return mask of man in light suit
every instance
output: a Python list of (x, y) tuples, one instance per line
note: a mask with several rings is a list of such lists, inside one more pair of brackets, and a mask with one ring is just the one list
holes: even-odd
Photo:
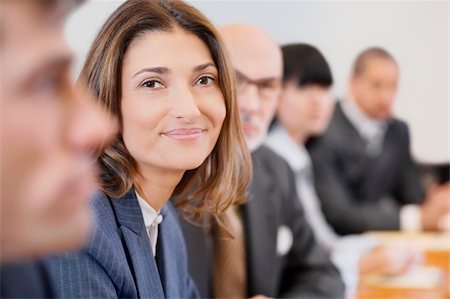
[[(248, 298), (253, 296), (311, 298), (338, 298), (344, 296), (343, 284), (335, 267), (331, 264), (325, 251), (317, 242), (310, 227), (305, 218), (298, 199), (292, 172), (284, 160), (262, 144), (275, 111), (281, 86), (282, 66), (282, 58), (280, 48), (266, 33), (255, 27), (247, 25), (230, 25), (220, 28), (237, 74), (238, 101), (245, 138), (252, 154), (254, 176), (249, 192), (249, 201), (239, 208), (240, 221), (243, 227), (245, 255), (244, 280), (245, 293)], [(182, 223), (188, 249), (190, 273), (196, 282), (202, 297), (221, 297), (215, 291), (215, 275), (214, 266), (218, 261), (218, 249), (214, 237), (214, 228), (201, 228), (186, 221)], [(229, 279), (235, 279), (231, 273)]]
[(95, 170), (88, 156), (95, 147), (107, 140), (113, 131), (113, 125), (86, 94), (78, 87), (74, 88), (70, 80), (72, 54), (65, 43), (61, 26), (66, 16), (81, 1), (27, 1), (1, 0), (0, 5), (0, 37), (1, 127), (0, 246), (0, 298), (47, 298), (55, 296), (47, 270), (40, 260), (41, 256), (58, 251), (73, 248), (82, 244), (90, 228), (90, 212), (87, 200), (95, 184)]
[(317, 192), (322, 202), (322, 208), (327, 219), (338, 234), (356, 234), (371, 230), (402, 230), (439, 229), (441, 219), (449, 212), (449, 184), (437, 187), (425, 196), (418, 174), (410, 154), (410, 141), (408, 128), (406, 124), (392, 116), (392, 107), (397, 89), (399, 76), (399, 68), (396, 61), (386, 50), (379, 48), (369, 48), (361, 53), (355, 61), (350, 82), (350, 98), (337, 104), (333, 118), (325, 135), (312, 145), (310, 149), (314, 166)]

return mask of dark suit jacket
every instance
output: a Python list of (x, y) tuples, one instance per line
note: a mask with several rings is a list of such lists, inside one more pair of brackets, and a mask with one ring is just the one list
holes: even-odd
[(381, 153), (375, 157), (368, 156), (365, 149), (365, 142), (356, 129), (343, 113), (341, 106), (337, 104), (333, 118), (327, 131), (322, 138), (316, 139), (310, 149), (315, 174), (316, 190), (321, 201), (324, 214), (337, 233), (342, 234), (350, 234), (361, 233), (368, 230), (392, 230), (399, 229), (399, 209), (401, 205), (412, 203), (420, 203), (423, 197), (423, 192), (418, 173), (411, 158), (409, 134), (407, 126), (404, 122), (394, 119), (389, 121)]
[[(248, 297), (260, 294), (271, 297), (308, 298), (339, 298), (343, 296), (344, 287), (337, 270), (330, 262), (325, 251), (316, 241), (312, 231), (305, 219), (302, 208), (298, 199), (292, 172), (284, 160), (266, 147), (262, 147), (252, 154), (254, 171), (254, 176), (250, 191), (250, 199), (242, 208), (242, 213), (246, 243)], [(212, 298), (211, 287), (214, 255), (210, 230), (195, 226), (186, 221), (181, 221), (188, 249), (190, 273), (198, 285), (201, 296), (205, 298)], [(293, 244), (289, 251), (283, 255), (277, 253), (277, 240), (281, 228), (290, 231), (293, 238)]]
[(62, 297), (79, 298), (187, 298), (199, 297), (196, 288), (188, 274), (186, 249), (176, 213), (171, 203), (167, 203), (162, 210), (163, 220), (159, 226), (157, 258), (153, 257), (149, 239), (139, 205), (133, 189), (132, 189), (121, 199), (111, 199), (101, 192), (93, 198), (93, 208), (95, 212), (97, 223), (95, 230), (86, 248), (76, 252), (57, 256), (50, 259), (51, 270), (55, 280), (57, 288)]
[(49, 278), (47, 270), (43, 264), (39, 261), (29, 261), (18, 263), (1, 265), (0, 270), (0, 298), (53, 298), (54, 294), (51, 282)]

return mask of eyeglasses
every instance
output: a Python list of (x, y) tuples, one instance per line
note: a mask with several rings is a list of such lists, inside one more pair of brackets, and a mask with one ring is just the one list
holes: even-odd
[(260, 79), (256, 80), (251, 79), (237, 70), (235, 70), (237, 82), (237, 86), (238, 92), (243, 92), (247, 91), (250, 85), (255, 85), (257, 88), (260, 97), (265, 99), (269, 99), (277, 96), (281, 88), (281, 79), (277, 77), (265, 78)]

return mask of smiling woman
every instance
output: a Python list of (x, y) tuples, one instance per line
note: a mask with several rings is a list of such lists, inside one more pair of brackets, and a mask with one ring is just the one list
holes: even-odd
[(192, 7), (180, 1), (132, 0), (123, 4), (108, 20), (95, 40), (79, 79), (98, 97), (101, 106), (120, 120), (120, 130), (113, 143), (102, 150), (98, 158), (102, 190), (92, 200), (97, 219), (97, 228), (87, 248), (73, 254), (55, 257), (51, 261), (52, 270), (57, 279), (62, 297), (130, 297), (166, 297), (189, 298), (197, 295), (188, 275), (186, 252), (176, 213), (169, 199), (189, 215), (198, 215), (202, 213), (220, 214), (229, 206), (243, 201), (251, 172), (248, 152), (241, 132), (235, 96), (234, 76), (217, 32), (207, 19)]
[[(118, 134), (116, 142), (103, 150), (99, 159), (102, 170), (101, 175), (104, 192), (113, 198), (123, 196), (135, 183), (140, 167), (125, 143), (126, 125), (123, 120), (128, 97), (134, 92), (137, 102), (145, 98), (148, 106), (156, 105), (165, 98), (165, 105), (173, 104), (172, 113), (180, 109), (189, 109), (189, 98), (195, 99), (195, 105), (204, 106), (205, 99), (216, 99), (220, 96), (226, 111), (220, 136), (214, 149), (200, 166), (183, 169), (187, 171), (175, 189), (176, 203), (185, 210), (196, 213), (203, 211), (214, 212), (222, 211), (233, 202), (242, 202), (249, 177), (249, 160), (244, 140), (240, 130), (235, 97), (234, 73), (225, 54), (221, 40), (217, 36), (216, 30), (202, 14), (193, 8), (179, 1), (155, 1), (143, 0), (124, 3), (108, 20), (94, 42), (80, 76), (98, 97), (106, 109), (121, 120), (123, 131)], [(188, 161), (187, 153), (173, 152), (165, 148), (158, 153), (165, 157), (172, 156), (174, 164), (186, 155)], [(187, 82), (180, 84), (180, 75), (174, 74), (176, 70), (185, 76), (187, 70), (199, 78), (190, 78), (191, 89), (185, 89)], [(212, 86), (199, 93), (199, 85), (205, 85), (205, 80)], [(140, 104), (136, 103), (136, 110), (144, 109)], [(157, 113), (148, 109), (140, 113)], [(203, 55), (192, 55), (200, 49)], [(198, 186), (193, 193), (192, 185)], [(194, 79), (200, 80), (194, 86)], [(165, 42), (160, 44), (156, 39)], [(182, 61), (184, 69), (179, 65)]]
[[(219, 85), (217, 68), (206, 45), (195, 35), (177, 27), (172, 32), (161, 31), (145, 33), (131, 43), (125, 56), (122, 74), (122, 97), (121, 106), (123, 129), (123, 141), (128, 151), (136, 161), (138, 173), (138, 189), (146, 185), (142, 180), (148, 177), (168, 177), (168, 173), (172, 172), (175, 185), (179, 182), (185, 170), (194, 169), (200, 166), (212, 150), (218, 138), (226, 113), (224, 97)], [(188, 44), (190, 48), (180, 53), (179, 49)], [(145, 194), (152, 191), (138, 190)]]

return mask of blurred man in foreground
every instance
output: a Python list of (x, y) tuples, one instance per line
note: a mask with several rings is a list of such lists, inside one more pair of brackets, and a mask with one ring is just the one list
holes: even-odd
[(42, 264), (37, 258), (49, 253), (72, 248), (82, 244), (91, 226), (88, 199), (95, 186), (95, 169), (90, 155), (109, 138), (114, 130), (114, 122), (95, 105), (92, 99), (80, 86), (75, 88), (71, 85), (69, 73), (73, 55), (64, 42), (62, 24), (66, 16), (81, 1), (25, 1), (1, 0), (0, 5), (0, 34), (1, 130), (1, 192), (0, 231), (1, 297), (53, 297), (51, 283)]

